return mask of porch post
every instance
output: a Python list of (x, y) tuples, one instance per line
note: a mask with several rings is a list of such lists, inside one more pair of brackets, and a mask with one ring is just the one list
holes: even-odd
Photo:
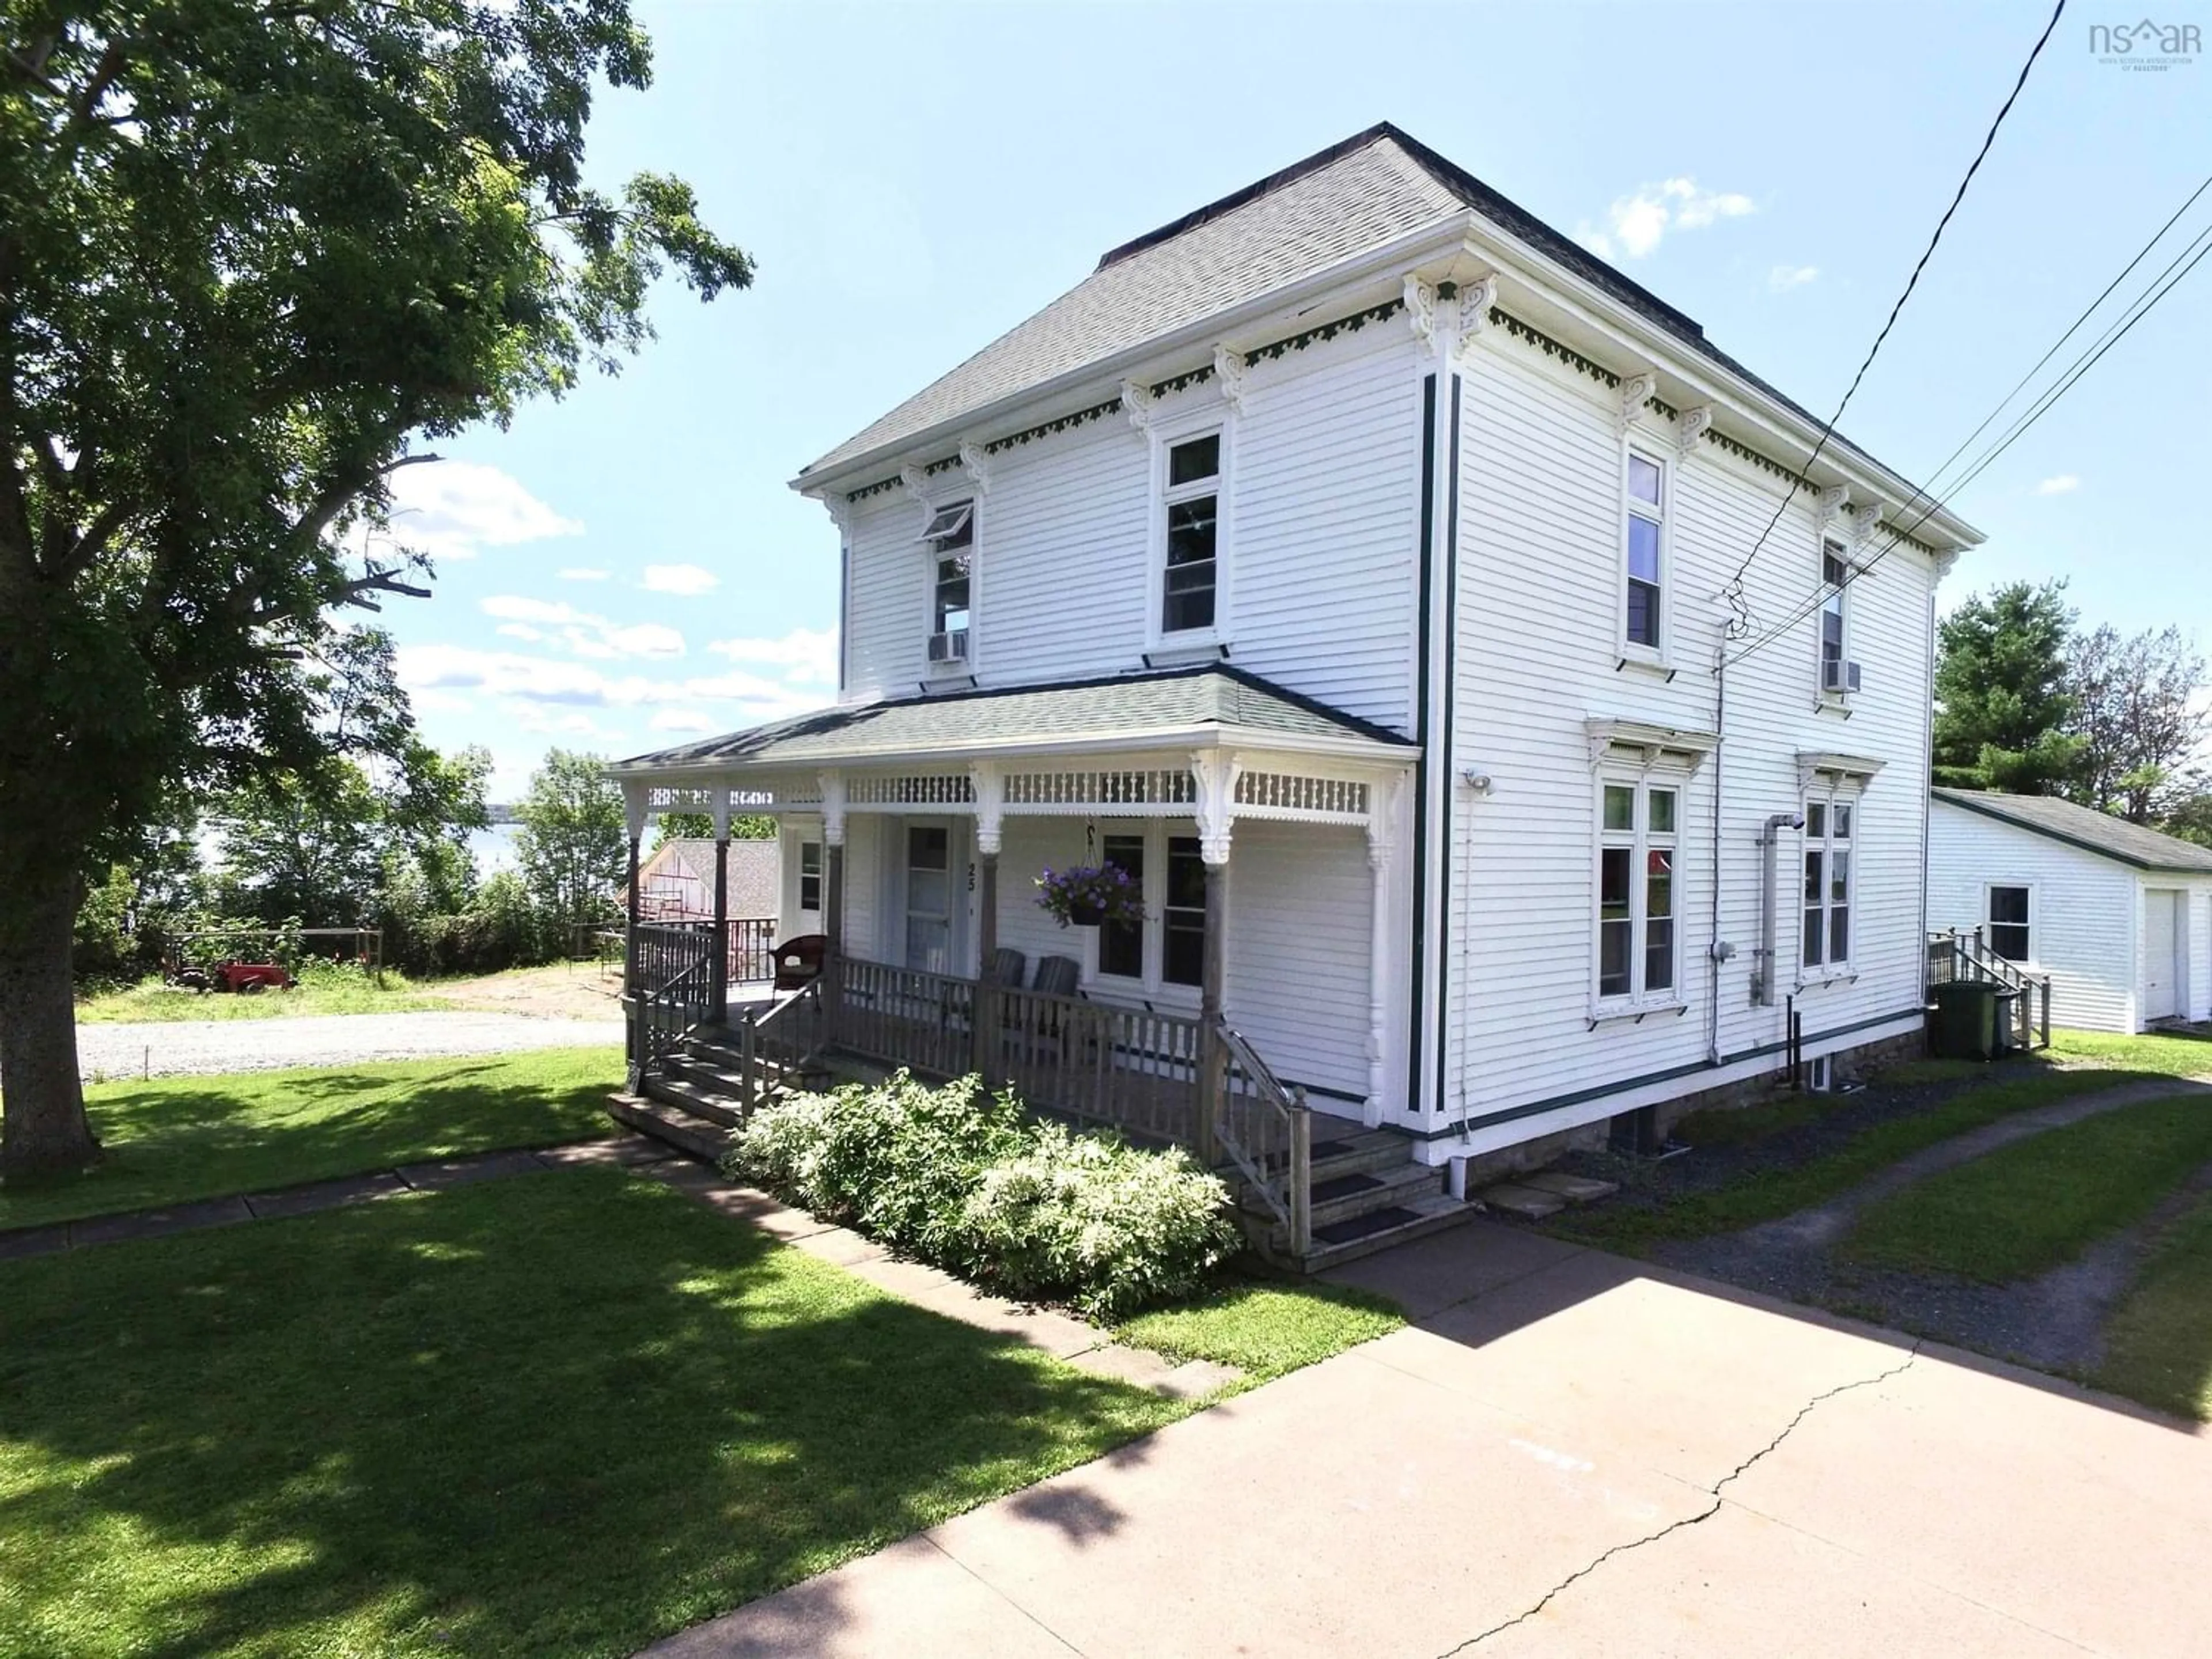
[(1379, 1127), (1383, 1115), (1391, 963), (1389, 927), (1391, 872), (1391, 839), (1395, 828), (1400, 781), (1395, 777), (1370, 784), (1366, 834), (1371, 886), (1370, 998), (1368, 1042), (1368, 1091), (1361, 1115), (1367, 1127)]
[(709, 1000), (714, 1022), (720, 1023), (726, 1016), (730, 935), (728, 925), (727, 881), (730, 839), (729, 819), (729, 788), (719, 784), (714, 787), (712, 816), (715, 841), (715, 885), (714, 899), (714, 927)]
[(844, 780), (840, 773), (826, 770), (820, 775), (824, 843), (823, 908), (825, 942), (821, 971), (822, 1002), (828, 1034), (834, 1037), (841, 981), (839, 962), (843, 951), (844, 901), (843, 874), (846, 821)]
[(642, 1045), (639, 1041), (640, 1012), (636, 997), (638, 976), (638, 931), (641, 905), (640, 885), (641, 842), (647, 814), (646, 796), (642, 788), (625, 788), (628, 868), (623, 1000), (627, 1018), (625, 1024), (626, 1054), (633, 1073), (642, 1060)]
[(1003, 780), (993, 763), (976, 763), (970, 766), (971, 787), (975, 800), (978, 878), (978, 973), (971, 1016), (972, 1067), (988, 1086), (997, 1068), (1001, 992), (997, 979), (999, 861), (1002, 843), (1003, 812)]
[(1197, 1121), (1193, 1127), (1193, 1148), (1200, 1162), (1211, 1168), (1219, 1158), (1218, 1126), (1225, 1086), (1225, 1048), (1221, 1037), (1225, 974), (1225, 885), (1233, 822), (1235, 788), (1242, 767), (1234, 755), (1218, 750), (1194, 752), (1191, 762), (1197, 797), (1194, 811), (1204, 867), (1205, 895)]

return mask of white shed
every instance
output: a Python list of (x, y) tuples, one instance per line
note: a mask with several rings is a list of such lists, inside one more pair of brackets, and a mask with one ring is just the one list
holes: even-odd
[(1980, 929), (1993, 951), (2052, 981), (2051, 1020), (2056, 1026), (2134, 1033), (2160, 1021), (2212, 1019), (2212, 850), (2062, 799), (1939, 788), (1933, 791), (1928, 884), (1928, 925), (1935, 931)]

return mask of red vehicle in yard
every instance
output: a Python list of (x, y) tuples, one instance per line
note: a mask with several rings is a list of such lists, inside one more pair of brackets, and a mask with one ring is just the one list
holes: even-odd
[(296, 981), (283, 964), (272, 962), (246, 962), (231, 960), (204, 967), (189, 965), (173, 973), (170, 982), (180, 988), (196, 990), (250, 994), (272, 988), (281, 989), (290, 988)]

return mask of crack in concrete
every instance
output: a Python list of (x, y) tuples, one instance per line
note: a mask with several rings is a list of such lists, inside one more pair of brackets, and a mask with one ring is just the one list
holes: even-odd
[(1555, 1584), (1529, 1607), (1448, 1650), (1439, 1659), (1451, 1659), (1538, 1615), (1566, 1589), (1595, 1572), (1614, 1557), (1656, 1543), (1680, 1530), (1703, 1523), (1719, 1512), (1724, 1503), (1723, 1490), (1778, 1449), (1814, 1409), (1825, 1402), (1845, 1393), (1878, 1385), (1908, 1370), (1919, 1358), (1923, 1344), (1916, 1339), (1902, 1362), (1874, 1376), (1841, 1384), (1811, 1397), (1772, 1439), (1705, 1490), (1711, 1504), (1695, 1514), (1681, 1517), (1644, 1536), (1613, 1545)]

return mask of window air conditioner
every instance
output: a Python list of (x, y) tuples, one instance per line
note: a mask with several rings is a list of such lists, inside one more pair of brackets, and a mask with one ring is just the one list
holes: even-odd
[(1861, 690), (1862, 678), (1861, 666), (1858, 663), (1831, 659), (1822, 663), (1822, 690), (1833, 693), (1856, 693)]
[(964, 663), (969, 658), (969, 633), (965, 629), (935, 634), (931, 636), (928, 647), (928, 660), (933, 664)]

